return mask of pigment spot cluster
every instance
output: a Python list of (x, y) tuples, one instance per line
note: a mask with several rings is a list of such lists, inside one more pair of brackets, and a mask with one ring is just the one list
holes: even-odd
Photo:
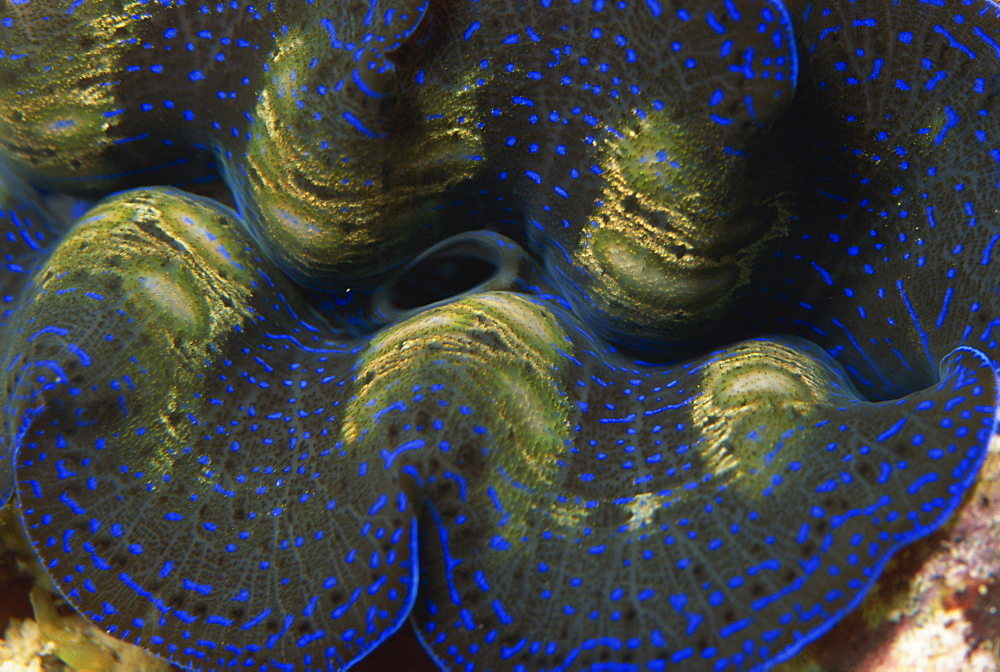
[(0, 357), (4, 395), (0, 436), (0, 502), (11, 501), (50, 578), (73, 607), (105, 630), (189, 669), (338, 670), (361, 659), (408, 621), (442, 670), (763, 670), (790, 658), (860, 604), (895, 551), (939, 528), (962, 502), (996, 433), (1000, 265), (999, 5), (989, 0), (546, 0), (0, 0)]

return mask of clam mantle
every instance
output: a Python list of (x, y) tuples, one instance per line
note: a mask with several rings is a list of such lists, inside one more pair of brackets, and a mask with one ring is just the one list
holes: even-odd
[[(1000, 18), (994, 2), (775, 2), (324, 2), (218, 3), (10, 0), (0, 9), (0, 230), (4, 234), (0, 342), (6, 392), (0, 462), (0, 499), (15, 498), (25, 531), (51, 578), (72, 606), (109, 632), (190, 668), (341, 669), (358, 661), (408, 620), (443, 669), (765, 669), (790, 658), (860, 603), (894, 552), (946, 522), (976, 478), (996, 426), (998, 184), (994, 113)], [(101, 199), (76, 217), (52, 211), (52, 190)], [(236, 208), (180, 190), (219, 174)]]

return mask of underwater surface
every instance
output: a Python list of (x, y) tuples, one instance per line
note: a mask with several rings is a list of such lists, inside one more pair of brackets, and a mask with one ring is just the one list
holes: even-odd
[(791, 658), (858, 608), (895, 553), (945, 526), (977, 481), (997, 429), (1000, 153), (994, 116), (1000, 85), (1000, 5), (981, 1), (580, 0), (358, 1), (5, 0), (0, 7), (0, 280), (4, 426), (0, 435), (0, 503), (10, 500), (45, 572), (71, 607), (108, 633), (189, 669), (327, 670), (348, 668), (408, 622), (441, 669), (553, 670), (767, 669)]

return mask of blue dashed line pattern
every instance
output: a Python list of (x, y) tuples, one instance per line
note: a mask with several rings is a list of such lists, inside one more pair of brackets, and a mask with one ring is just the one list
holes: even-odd
[[(654, 670), (669, 665), (759, 667), (787, 659), (856, 605), (894, 550), (934, 529), (952, 512), (975, 476), (994, 426), (995, 369), (977, 350), (961, 348), (945, 358), (939, 383), (893, 402), (866, 402), (827, 354), (804, 341), (753, 341), (672, 367), (641, 366), (612, 352), (560, 306), (533, 299), (566, 334), (553, 379), (566, 401), (566, 439), (542, 488), (519, 472), (517, 446), (504, 443), (506, 415), (463, 401), (481, 398), (481, 377), (462, 351), (422, 349), (388, 389), (363, 406), (370, 420), (357, 424), (352, 405), (376, 374), (361, 366), (366, 346), (297, 317), (296, 292), (236, 231), (235, 222), (219, 207), (170, 191), (126, 192), (81, 220), (40, 272), (47, 281), (24, 296), (36, 322), (15, 324), (12, 403), (37, 410), (21, 416), (17, 478), (24, 520), (48, 568), (71, 603), (118, 637), (150, 647), (179, 662), (211, 669), (231, 664), (312, 669), (346, 665), (377, 645), (410, 611), (421, 639), (442, 666), (558, 669), (610, 659)], [(118, 296), (124, 276), (107, 271), (137, 237), (152, 259), (177, 257), (184, 268), (253, 278), (253, 294), (218, 295), (213, 301), (247, 315), (219, 344), (164, 364), (157, 341), (172, 337), (138, 296)], [(821, 372), (814, 407), (776, 418), (746, 393), (728, 393), (724, 379), (776, 364), (803, 362)], [(80, 326), (65, 308), (86, 285), (89, 323)], [(79, 251), (94, 259), (79, 270), (52, 275), (45, 272)], [(511, 310), (529, 300), (499, 292), (480, 295)], [(93, 228), (108, 225), (105, 248), (86, 244)], [(174, 391), (168, 408), (150, 413), (164, 386)], [(468, 327), (456, 322), (453, 338), (465, 338)], [(145, 282), (151, 300), (163, 297)], [(98, 371), (92, 362), (117, 362)], [(472, 366), (457, 382), (450, 375)]]
[[(919, 2), (884, 8), (871, 3), (812, 3), (797, 24), (804, 69), (812, 75), (799, 92), (811, 112), (799, 137), (810, 152), (800, 188), (804, 200), (800, 222), (769, 265), (761, 294), (785, 330), (821, 344), (849, 371), (865, 398), (887, 399), (928, 384), (938, 376), (938, 361), (960, 344), (995, 354), (1000, 323), (984, 297), (995, 294), (997, 283), (992, 252), (1000, 230), (989, 214), (1000, 206), (995, 95), (995, 41), (1000, 10), (994, 2), (956, 2), (948, 13), (926, 12)], [(804, 293), (802, 277), (822, 280)]]
[[(190, 669), (327, 670), (352, 666), (408, 621), (442, 670), (765, 670), (789, 659), (858, 606), (896, 551), (940, 528), (960, 505), (997, 433), (998, 316), (995, 109), (1000, 10), (992, 0), (859, 2), (541, 0), (525, 3), (145, 2), (125, 10), (109, 1), (24, 0), (0, 10), (0, 68), (23, 101), (49, 100), (41, 53), (24, 35), (44, 14), (59, 42), (51, 50), (85, 86), (86, 105), (40, 124), (0, 101), (0, 357), (5, 383), (0, 455), (0, 502), (16, 500), (24, 526), (47, 572), (71, 605), (112, 634)], [(589, 260), (601, 231), (616, 226), (646, 239), (626, 264), (626, 280), (642, 279), (666, 235), (675, 261), (737, 259), (738, 301), (707, 308), (699, 332), (667, 333), (685, 307), (651, 327), (606, 297), (607, 277)], [(382, 300), (427, 245), (480, 227), (459, 245), (491, 245), (513, 253), (489, 257), (515, 280), (406, 309)], [(172, 188), (147, 187), (71, 204), (28, 185), (90, 195), (158, 181), (193, 186), (220, 173), (240, 212)], [(762, 239), (721, 251), (744, 214), (774, 216)], [(108, 19), (114, 40), (95, 44), (87, 22)], [(627, 298), (639, 304), (650, 286), (635, 281)], [(694, 333), (695, 348), (670, 349)]]

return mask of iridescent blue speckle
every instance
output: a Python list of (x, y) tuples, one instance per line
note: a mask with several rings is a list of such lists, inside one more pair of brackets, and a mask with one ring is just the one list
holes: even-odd
[[(706, 0), (701, 2), (377, 2), (276, 0), (267, 4), (26, 0), (0, 8), (0, 278), (4, 424), (0, 439), (0, 501), (13, 500), (45, 569), (71, 605), (108, 632), (192, 669), (341, 669), (357, 662), (408, 620), (441, 669), (556, 670), (766, 669), (792, 657), (858, 606), (895, 552), (943, 525), (972, 485), (997, 427), (999, 179), (995, 123), (1000, 11), (994, 2)], [(159, 183), (196, 188), (220, 174), (236, 208)]]

